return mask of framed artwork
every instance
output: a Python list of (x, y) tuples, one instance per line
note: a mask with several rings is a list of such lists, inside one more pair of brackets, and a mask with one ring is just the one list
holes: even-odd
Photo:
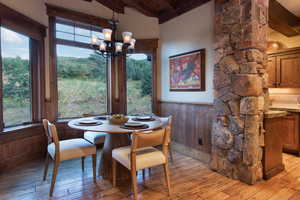
[(198, 50), (181, 54), (172, 56), (169, 57), (170, 84), (170, 91), (205, 91), (205, 49)]

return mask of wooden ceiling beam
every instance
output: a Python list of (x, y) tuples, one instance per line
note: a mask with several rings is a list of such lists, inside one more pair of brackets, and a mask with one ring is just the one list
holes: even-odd
[(98, 2), (108, 8), (115, 11), (115, 12), (120, 13), (124, 13), (124, 9), (125, 5), (122, 0), (95, 0)]
[[(140, 1), (136, 0), (122, 0), (126, 5), (126, 6), (134, 8), (145, 15), (151, 17), (158, 17), (158, 13), (157, 12), (150, 9), (144, 4)], [(147, 3), (147, 2), (148, 1), (144, 2)]]
[(180, 1), (180, 3), (176, 4), (176, 9), (172, 10), (170, 10), (164, 11), (159, 14), (159, 23), (161, 24), (167, 21), (184, 13), (189, 11), (206, 3), (210, 1), (211, 0), (186, 0), (184, 1)]
[(269, 26), (273, 29), (283, 34), (288, 37), (295, 36), (300, 34), (300, 31), (298, 27), (300, 26), (300, 18), (295, 15), (288, 10), (275, 0), (270, 0), (269, 7)]
[(161, 0), (161, 2), (166, 8), (171, 9), (172, 9), (172, 10), (177, 8), (175, 3), (171, 0)]

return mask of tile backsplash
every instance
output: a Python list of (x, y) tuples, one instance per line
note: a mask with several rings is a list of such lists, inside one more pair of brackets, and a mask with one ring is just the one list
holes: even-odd
[(292, 88), (272, 88), (268, 90), (270, 95), (269, 97), (271, 106), (272, 105), (277, 104), (299, 104), (300, 102), (300, 88), (298, 89), (297, 87), (296, 89)]

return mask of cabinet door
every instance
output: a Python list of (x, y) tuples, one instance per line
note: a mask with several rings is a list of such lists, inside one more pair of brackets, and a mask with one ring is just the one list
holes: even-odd
[(289, 115), (283, 118), (284, 123), (282, 128), (281, 133), (283, 141), (283, 148), (288, 151), (299, 151), (299, 114), (295, 113), (291, 114), (289, 114)]
[(272, 88), (276, 87), (276, 57), (268, 57), (267, 73), (268, 73), (269, 78), (268, 83), (268, 87)]
[(278, 56), (277, 59), (278, 72), (277, 73), (279, 77), (279, 87), (290, 88), (299, 88), (300, 86), (300, 54), (298, 53), (296, 54), (294, 54), (282, 56)]

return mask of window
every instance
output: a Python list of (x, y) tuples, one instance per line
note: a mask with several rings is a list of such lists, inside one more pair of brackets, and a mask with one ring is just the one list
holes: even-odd
[(101, 28), (96, 27), (91, 25), (87, 25), (79, 22), (75, 22), (73, 21), (60, 18), (57, 18), (55, 26), (56, 26), (56, 38), (59, 39), (83, 43), (90, 44), (90, 38), (94, 35), (98, 37), (103, 39), (104, 37), (101, 31)]
[(56, 50), (57, 94), (58, 102), (57, 106), (58, 110), (57, 118), (68, 118), (79, 117), (85, 114), (102, 114), (108, 112), (107, 93), (108, 95), (107, 84), (107, 59), (104, 58), (96, 54), (90, 45), (90, 39), (92, 35), (101, 36), (100, 28), (93, 26), (60, 18), (56, 18), (55, 22), (56, 36)]
[(96, 55), (92, 50), (62, 45), (57, 45), (57, 69), (58, 91), (58, 118), (68, 118), (81, 116), (85, 113), (107, 113), (107, 99), (106, 60), (100, 56)]
[(32, 121), (31, 108), (31, 98), (32, 94), (31, 87), (31, 78), (30, 55), (30, 38), (3, 27), (1, 27), (1, 50), (2, 58), (3, 100), (3, 116), (4, 126), (9, 126), (16, 125)]
[(130, 114), (142, 114), (140, 113), (151, 114), (152, 112), (152, 67), (151, 56), (146, 54), (129, 54), (126, 60), (127, 87), (127, 113)]

